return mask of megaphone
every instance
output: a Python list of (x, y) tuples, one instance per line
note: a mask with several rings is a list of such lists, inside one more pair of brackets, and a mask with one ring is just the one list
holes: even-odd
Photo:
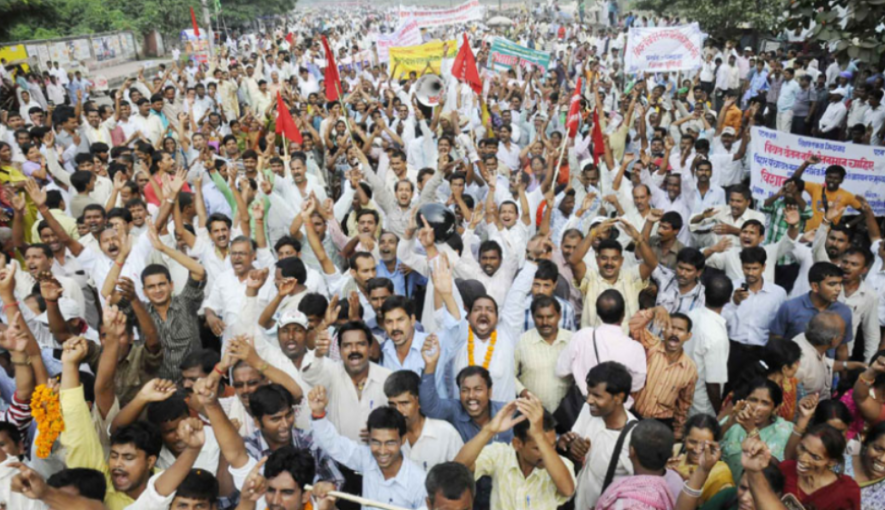
[(444, 81), (437, 75), (433, 74), (426, 74), (417, 80), (415, 84), (415, 97), (420, 108), (425, 117), (429, 119), (432, 117), (434, 107), (440, 104), (442, 95), (445, 93)]

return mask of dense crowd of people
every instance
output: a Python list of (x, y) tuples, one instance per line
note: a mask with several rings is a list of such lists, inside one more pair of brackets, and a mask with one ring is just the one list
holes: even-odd
[[(319, 509), (387, 508), (445, 510), (773, 509), (868, 510), (885, 506), (885, 257), (880, 220), (867, 200), (844, 189), (846, 169), (812, 154), (768, 199), (755, 199), (749, 184), (753, 126), (866, 145), (882, 145), (885, 114), (881, 70), (840, 58), (795, 37), (771, 53), (709, 38), (697, 71), (625, 74), (623, 56), (629, 27), (678, 25), (680, 21), (624, 14), (610, 1), (594, 22), (546, 8), (516, 16), (512, 26), (491, 28), (482, 23), (422, 29), (423, 40), (460, 41), (443, 49), (440, 104), (429, 107), (417, 81), (430, 74), (378, 61), (377, 40), (397, 27), (397, 19), (375, 9), (305, 10), (260, 32), (228, 34), (204, 60), (188, 53), (99, 97), (87, 79), (48, 62), (42, 73), (4, 68), (2, 79), (18, 101), (0, 118), (0, 301), (0, 398), (0, 505), (11, 510)], [(551, 54), (550, 67), (494, 71), (488, 64), (492, 36)], [(471, 47), (482, 83), (475, 88), (452, 68)]]

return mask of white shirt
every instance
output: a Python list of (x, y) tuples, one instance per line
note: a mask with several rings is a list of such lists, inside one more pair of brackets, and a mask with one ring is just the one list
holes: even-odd
[[(726, 276), (733, 280), (743, 279), (743, 272), (740, 260), (740, 253), (742, 249), (738, 241), (733, 240), (730, 248), (723, 252), (710, 255), (706, 261), (707, 266), (726, 271)], [(767, 257), (763, 277), (766, 282), (773, 282), (776, 263), (780, 258), (787, 254), (792, 252), (795, 245), (794, 241), (786, 234), (778, 243), (761, 246), (766, 252)]]
[(19, 470), (9, 466), (13, 463), (20, 462), (18, 459), (12, 456), (7, 456), (6, 460), (0, 463), (0, 502), (4, 502), (6, 506), (9, 510), (47, 510), (49, 507), (43, 502), (27, 498), (23, 494), (11, 491), (12, 478), (19, 473)]
[(361, 397), (357, 394), (356, 389), (342, 362), (333, 361), (323, 357), (314, 359), (309, 366), (303, 366), (302, 374), (306, 382), (312, 386), (323, 385), (327, 390), (330, 404), (327, 409), (328, 418), (341, 435), (354, 441), (360, 441), (359, 431), (365, 427), (369, 414), (377, 407), (387, 405), (387, 397), (383, 390), (384, 383), (391, 372), (387, 369), (370, 362), (369, 371)]
[[(208, 426), (203, 428), (205, 435), (205, 442), (193, 465), (193, 469), (203, 469), (212, 474), (216, 474), (218, 466), (220, 447), (218, 444), (212, 428)], [(157, 460), (156, 466), (162, 470), (168, 469), (172, 466), (176, 459), (172, 452), (164, 445)]]
[(713, 174), (711, 180), (711, 184), (715, 184), (719, 186), (725, 187), (741, 183), (743, 171), (743, 162), (739, 159), (735, 161), (734, 156), (738, 153), (740, 146), (740, 140), (735, 140), (730, 149), (726, 149), (717, 136), (713, 141), (709, 159), (713, 167)]
[[(878, 350), (881, 336), (878, 318), (879, 298), (875, 289), (862, 280), (860, 286), (850, 297), (846, 297), (844, 285), (837, 301), (844, 303), (851, 309), (852, 317), (853, 328), (862, 328), (865, 342), (864, 351), (864, 361), (869, 363), (872, 357)], [(849, 352), (853, 352), (854, 340), (849, 345)], [(857, 338), (857, 331), (855, 331), (853, 338)]]
[[(584, 465), (577, 477), (575, 496), (575, 510), (588, 510), (593, 509), (602, 492), (602, 488), (615, 447), (621, 431), (607, 429), (604, 419), (600, 417), (595, 417), (590, 414), (588, 405), (584, 404), (575, 424), (572, 428), (572, 432), (591, 441), (591, 447), (584, 460)], [(618, 452), (618, 458), (613, 481), (625, 476), (629, 476), (634, 473), (632, 463), (629, 457), (629, 446), (632, 433), (632, 429), (626, 436), (621, 452)], [(628, 422), (637, 419), (625, 409)]]
[[(724, 308), (722, 313), (728, 324), (729, 338), (746, 345), (763, 346), (769, 341), (769, 325), (776, 315), (780, 307), (786, 300), (786, 293), (784, 289), (764, 277), (763, 285), (759, 292), (755, 293), (750, 291), (748, 296), (738, 307), (731, 299)], [(733, 288), (738, 291), (745, 280), (741, 279), (733, 279)]]
[(414, 445), (405, 440), (402, 447), (403, 454), (426, 472), (436, 465), (445, 462), (453, 461), (464, 444), (460, 434), (448, 421), (425, 418), (424, 425), (420, 436)]
[(841, 126), (847, 115), (847, 110), (843, 102), (837, 101), (829, 104), (819, 122), (819, 129), (823, 132), (828, 132)]
[(870, 287), (874, 289), (878, 296), (879, 300), (878, 313), (880, 326), (885, 326), (885, 267), (883, 267), (883, 261), (879, 254), (879, 248), (881, 244), (882, 240), (877, 240), (871, 245), (871, 250), (875, 255), (874, 261), (868, 273), (865, 281)]
[[(749, 207), (738, 217), (734, 218), (732, 214), (731, 207), (727, 205), (720, 205), (717, 209), (714, 215), (710, 218), (704, 219), (697, 223), (690, 223), (690, 230), (698, 236), (700, 245), (699, 248), (713, 245), (720, 241), (723, 237), (727, 237), (732, 240), (733, 246), (739, 242), (739, 237), (730, 234), (722, 235), (716, 234), (711, 231), (716, 224), (725, 224), (740, 229), (747, 220), (757, 220), (764, 226), (767, 222), (764, 214)], [(702, 214), (704, 211), (699, 211), (695, 215)]]
[[(246, 278), (241, 281), (232, 268), (224, 271), (216, 280), (203, 305), (205, 309), (212, 309), (214, 313), (223, 319), (226, 326), (223, 337), (224, 344), (232, 335), (232, 327), (237, 321), (238, 316), (243, 309), (246, 296)], [(270, 295), (274, 283), (272, 278), (268, 278), (259, 291), (259, 295)], [(265, 300), (262, 305), (266, 304)]]
[(727, 372), (727, 363), (729, 352), (729, 340), (726, 319), (721, 315), (705, 307), (693, 309), (688, 315), (692, 320), (692, 338), (684, 344), (684, 352), (696, 363), (698, 376), (690, 415), (700, 414), (717, 415), (709, 399), (706, 388), (706, 384), (720, 384), (720, 392), (724, 384), (728, 381)]

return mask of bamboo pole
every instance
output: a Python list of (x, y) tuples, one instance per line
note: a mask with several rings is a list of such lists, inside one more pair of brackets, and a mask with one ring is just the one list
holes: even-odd
[[(336, 491), (330, 491), (326, 494), (333, 497), (353, 502), (365, 506), (373, 507), (385, 510), (408, 510), (401, 507), (373, 501), (368, 499), (342, 492)], [(310, 492), (313, 488), (313, 485), (305, 485), (304, 489)]]

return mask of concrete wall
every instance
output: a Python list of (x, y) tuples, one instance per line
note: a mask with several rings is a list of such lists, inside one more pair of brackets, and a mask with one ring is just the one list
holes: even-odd
[[(61, 66), (69, 70), (74, 70), (84, 68), (91, 71), (118, 65), (138, 59), (139, 55), (144, 55), (142, 38), (131, 32), (110, 32), (84, 36), (68, 37), (49, 40), (38, 40), (14, 42), (3, 46), (8, 47), (23, 47), (27, 55), (27, 64), (40, 70), (45, 70), (47, 61), (58, 61)], [(153, 43), (151, 49), (160, 49), (159, 53), (148, 53), (161, 56), (163, 48), (162, 40), (157, 33), (158, 43)]]

